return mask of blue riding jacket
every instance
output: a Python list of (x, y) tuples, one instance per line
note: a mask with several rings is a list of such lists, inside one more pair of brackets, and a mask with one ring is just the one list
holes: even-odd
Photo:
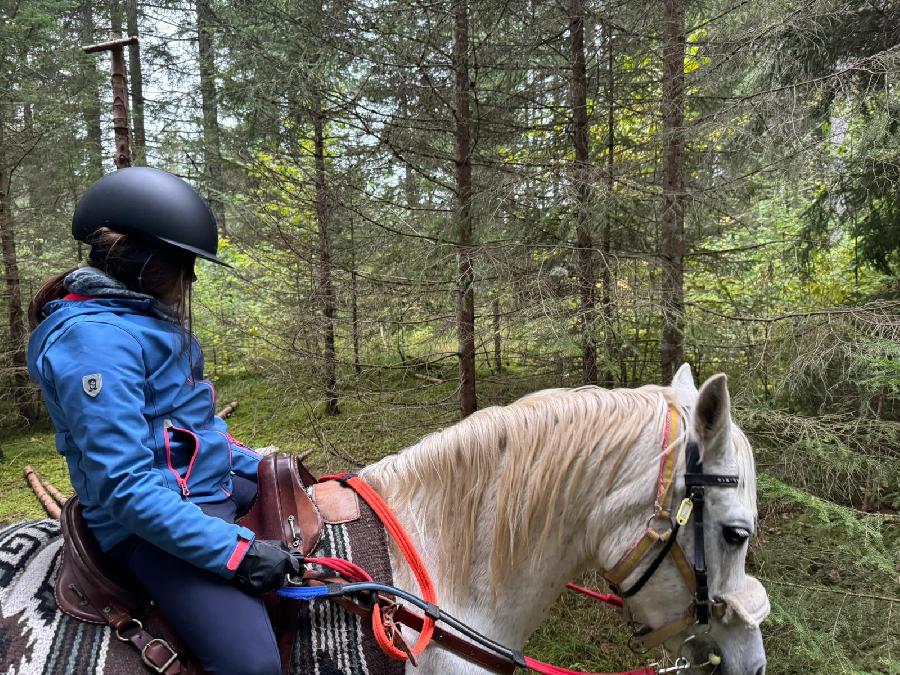
[(56, 430), (56, 448), (67, 460), (72, 484), (84, 508), (84, 518), (105, 551), (130, 535), (137, 535), (173, 555), (229, 579), (255, 536), (251, 530), (204, 514), (196, 504), (221, 501), (231, 495), (233, 474), (256, 481), (259, 455), (229, 436), (226, 423), (215, 416), (215, 392), (211, 383), (203, 378), (202, 352), (192, 335), (188, 349), (178, 326), (151, 313), (151, 300), (110, 297), (53, 301), (44, 308), (45, 317), (29, 338), (28, 371), (39, 384)]

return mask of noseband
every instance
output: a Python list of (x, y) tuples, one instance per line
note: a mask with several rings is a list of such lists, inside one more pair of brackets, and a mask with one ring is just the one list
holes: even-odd
[[(739, 476), (704, 473), (698, 443), (690, 440), (686, 446), (685, 497), (680, 503), (673, 522), (669, 508), (671, 502), (676, 458), (673, 450), (677, 436), (678, 413), (670, 404), (663, 436), (664, 451), (660, 464), (655, 511), (644, 532), (632, 545), (605, 578), (624, 600), (637, 594), (655, 573), (665, 558), (670, 555), (693, 597), (692, 603), (676, 621), (655, 630), (635, 629), (635, 639), (646, 648), (654, 647), (679, 634), (694, 624), (708, 626), (710, 606), (703, 526), (705, 491), (707, 487), (736, 488), (739, 482)], [(693, 519), (694, 545), (693, 563), (689, 564), (677, 538), (679, 529)], [(622, 590), (621, 585), (659, 543), (663, 544), (651, 563), (631, 586)]]

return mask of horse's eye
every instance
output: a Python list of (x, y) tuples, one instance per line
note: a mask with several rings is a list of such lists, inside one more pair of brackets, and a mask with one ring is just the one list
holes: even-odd
[(740, 545), (747, 541), (750, 537), (750, 533), (746, 528), (731, 526), (723, 526), (723, 537), (728, 544), (735, 545)]

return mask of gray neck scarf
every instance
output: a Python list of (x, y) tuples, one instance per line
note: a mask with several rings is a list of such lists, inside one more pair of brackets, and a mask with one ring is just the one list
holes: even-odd
[(152, 313), (162, 319), (177, 322), (177, 314), (175, 305), (166, 304), (150, 295), (130, 290), (122, 283), (97, 268), (88, 266), (78, 268), (66, 276), (63, 283), (68, 292), (88, 296), (145, 300), (150, 300)]

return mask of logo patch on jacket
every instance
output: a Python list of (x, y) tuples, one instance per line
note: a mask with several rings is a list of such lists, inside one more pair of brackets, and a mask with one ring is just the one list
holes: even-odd
[(102, 376), (99, 372), (94, 374), (87, 375), (82, 378), (84, 392), (92, 397), (96, 397), (100, 393), (102, 386)]

